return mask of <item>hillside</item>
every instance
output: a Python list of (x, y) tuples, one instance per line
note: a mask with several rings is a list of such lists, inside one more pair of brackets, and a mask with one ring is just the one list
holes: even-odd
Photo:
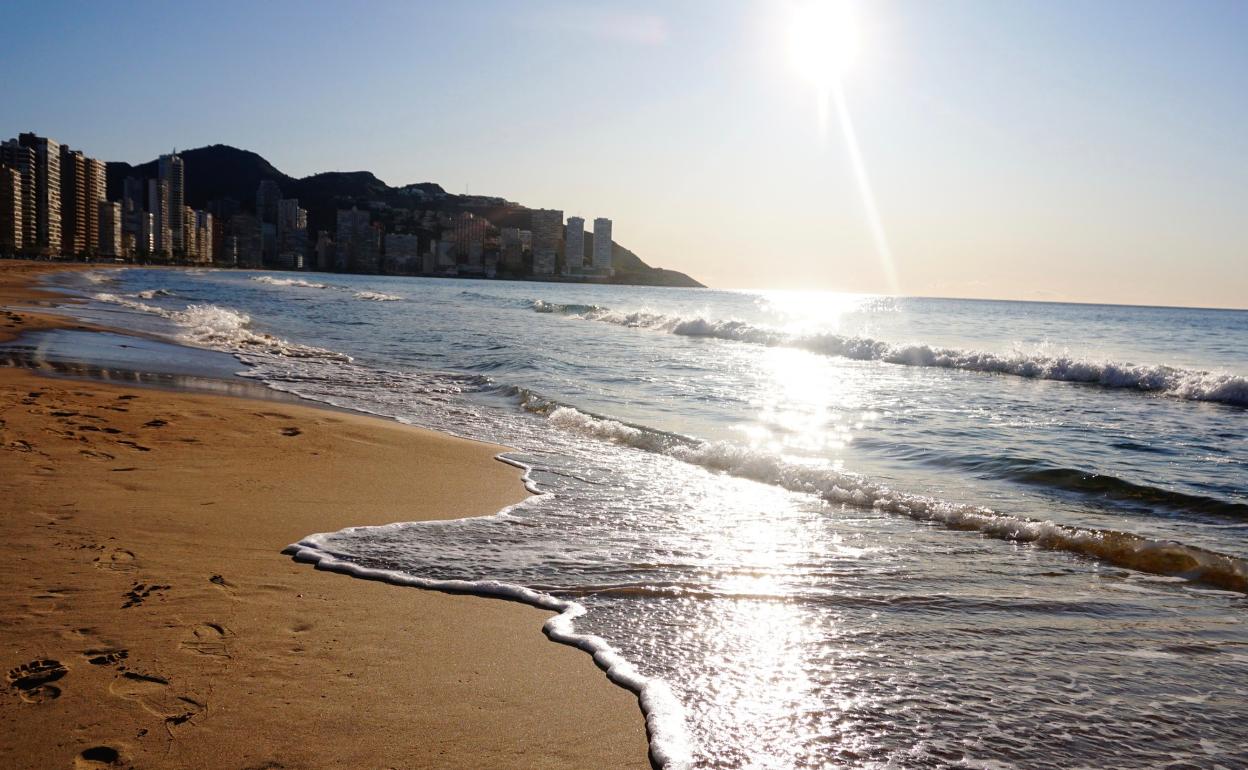
[[(186, 184), (186, 204), (194, 208), (207, 208), (211, 201), (228, 198), (237, 201), (243, 211), (254, 212), (256, 191), (261, 181), (270, 180), (277, 183), (285, 197), (298, 198), (301, 206), (307, 210), (310, 230), (335, 230), (337, 209), (380, 204), (387, 210), (408, 211), (420, 209), (453, 212), (468, 211), (487, 218), (496, 226), (529, 228), (529, 209), (519, 204), (488, 196), (451, 195), (435, 183), (427, 182), (391, 187), (368, 171), (342, 172), (324, 172), (301, 178), (294, 178), (282, 172), (257, 153), (218, 144), (179, 152), (184, 164)], [(614, 242), (613, 257), (617, 270), (617, 282), (650, 285), (701, 287), (699, 282), (680, 272), (651, 267), (631, 251)], [(158, 173), (158, 160), (134, 166), (123, 162), (108, 162), (108, 197), (114, 200), (122, 198), (123, 180), (128, 176), (153, 179)], [(587, 248), (592, 248), (592, 236), (588, 234)]]

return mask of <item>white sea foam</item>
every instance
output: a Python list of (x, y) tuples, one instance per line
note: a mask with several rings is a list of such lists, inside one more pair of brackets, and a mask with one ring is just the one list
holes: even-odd
[(169, 290), (161, 288), (156, 289), (151, 289), (138, 292), (137, 296), (142, 299), (153, 299), (159, 297), (173, 296), (173, 292)]
[(1230, 590), (1248, 592), (1248, 561), (1176, 542), (1156, 540), (1125, 532), (1084, 528), (1004, 514), (985, 507), (953, 503), (930, 497), (900, 492), (857, 475), (841, 472), (827, 466), (796, 463), (778, 455), (727, 442), (703, 442), (677, 437), (589, 415), (565, 405), (551, 409), (541, 406), (530, 410), (544, 415), (553, 426), (584, 436), (662, 454), (714, 471), (818, 496), (831, 503), (877, 510), (941, 524), (954, 529), (978, 531), (986, 536), (1094, 557), (1121, 566), (1155, 574), (1180, 576)]
[(352, 361), (350, 357), (336, 352), (291, 342), (249, 329), (251, 318), (245, 314), (231, 309), (209, 304), (193, 304), (182, 310), (169, 310), (110, 293), (96, 293), (95, 299), (168, 319), (180, 328), (178, 338), (189, 344), (221, 350), (239, 355), (264, 354), (289, 358), (309, 358), (342, 362)]
[(1046, 380), (1098, 385), (1103, 387), (1157, 393), (1186, 400), (1214, 402), (1248, 407), (1248, 377), (1224, 372), (1213, 372), (1158, 365), (1143, 365), (1020, 352), (1005, 354), (961, 350), (916, 343), (898, 344), (867, 338), (828, 333), (814, 334), (794, 334), (741, 321), (674, 316), (644, 311), (623, 312), (595, 306), (554, 304), (538, 300), (531, 305), (536, 312), (563, 313), (576, 318), (691, 337), (705, 337), (773, 347), (790, 347), (830, 356), (863, 361), (877, 361), (906, 366), (933, 367)]
[(400, 296), (371, 291), (361, 291), (353, 293), (356, 299), (368, 301), (400, 301), (405, 298)]
[[(646, 721), (651, 759), (657, 766), (671, 770), (682, 770), (688, 767), (692, 756), (683, 706), (665, 681), (643, 676), (635, 666), (599, 636), (577, 633), (574, 621), (586, 613), (584, 605), (519, 585), (495, 580), (439, 580), (419, 577), (400, 571), (367, 567), (351, 562), (332, 552), (332, 538), (357, 533), (393, 529), (411, 525), (402, 522), (378, 527), (354, 527), (331, 533), (314, 534), (282, 550), (297, 561), (314, 564), (315, 568), (402, 586), (507, 599), (557, 613), (543, 624), (543, 632), (553, 641), (577, 648), (589, 653), (612, 682), (637, 694)], [(524, 464), (500, 455), (501, 462), (523, 469), (526, 488), (538, 492), (529, 474), (531, 469)], [(495, 515), (506, 515), (513, 505)]]
[(327, 289), (331, 287), (328, 284), (318, 283), (296, 278), (278, 278), (265, 275), (253, 276), (251, 280), (261, 283), (276, 286), (283, 286), (316, 289)]

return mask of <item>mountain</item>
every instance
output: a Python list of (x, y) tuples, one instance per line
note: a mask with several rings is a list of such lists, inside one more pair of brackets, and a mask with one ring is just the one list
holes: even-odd
[[(213, 200), (228, 199), (237, 201), (242, 211), (254, 213), (256, 190), (262, 180), (276, 181), (284, 197), (297, 198), (308, 213), (310, 231), (336, 229), (336, 210), (356, 205), (373, 209), (377, 218), (391, 225), (412, 210), (467, 211), (489, 219), (494, 226), (529, 228), (530, 209), (498, 197), (450, 194), (434, 182), (421, 182), (393, 188), (368, 171), (318, 173), (298, 179), (285, 174), (257, 153), (219, 144), (179, 152), (184, 164), (186, 206), (204, 210)], [(651, 267), (631, 251), (614, 242), (612, 247), (617, 283), (671, 286), (702, 287), (699, 282), (680, 272)], [(121, 198), (125, 177), (152, 178), (158, 177), (158, 160), (136, 165), (113, 161), (107, 164), (108, 198), (115, 201)], [(592, 235), (587, 234), (587, 253), (592, 253)]]

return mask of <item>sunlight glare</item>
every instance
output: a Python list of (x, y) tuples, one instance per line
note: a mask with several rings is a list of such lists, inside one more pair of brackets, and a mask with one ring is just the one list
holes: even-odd
[(793, 66), (800, 75), (821, 91), (829, 92), (847, 72), (857, 54), (859, 46), (858, 29), (850, 3), (846, 0), (812, 0), (792, 8), (789, 30), (789, 52)]

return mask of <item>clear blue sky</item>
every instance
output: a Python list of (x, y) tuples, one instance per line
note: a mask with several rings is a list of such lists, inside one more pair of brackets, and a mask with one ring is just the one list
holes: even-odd
[(843, 87), (893, 255), (897, 284), (890, 286), (872, 240), (842, 134), (836, 122), (821, 134), (813, 90), (789, 64), (787, 2), (708, 0), (701, 2), (370, 2), (361, 10), (342, 3), (25, 3), (5, 11), (2, 135), (35, 129), (104, 159), (141, 162), (167, 150), (221, 142), (257, 151), (290, 175), (366, 168), (392, 184), (427, 180), (580, 215), (614, 218), (616, 239), (655, 264), (682, 269), (715, 286), (821, 288), (915, 294), (1248, 307), (1248, 3), (1235, 0), (1057, 2), (1050, 0), (864, 0), (856, 4), (862, 43)]

